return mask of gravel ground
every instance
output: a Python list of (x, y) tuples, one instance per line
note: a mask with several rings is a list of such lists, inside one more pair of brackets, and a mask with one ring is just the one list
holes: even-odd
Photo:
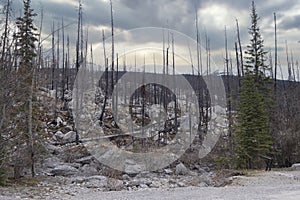
[(240, 176), (232, 177), (233, 181), (232, 184), (224, 187), (190, 187), (166, 189), (144, 189), (136, 191), (130, 191), (108, 192), (100, 191), (95, 188), (94, 189), (90, 189), (77, 186), (63, 186), (65, 185), (49, 188), (12, 188), (8, 189), (0, 188), (0, 199), (6, 200), (19, 199), (63, 199), (74, 200), (81, 199), (120, 200), (147, 200), (151, 199), (160, 200), (176, 199), (185, 200), (201, 199), (210, 200), (210, 199), (217, 200), (225, 199), (236, 200), (244, 199), (255, 200), (259, 199), (266, 200), (278, 200), (296, 200), (300, 199), (300, 171), (272, 171), (270, 172), (258, 172), (248, 176)]

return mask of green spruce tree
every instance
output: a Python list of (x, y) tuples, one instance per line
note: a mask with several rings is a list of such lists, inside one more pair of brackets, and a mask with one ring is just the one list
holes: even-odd
[(22, 72), (26, 72), (30, 71), (32, 72), (34, 68), (33, 61), (34, 57), (36, 57), (36, 42), (38, 41), (37, 36), (38, 38), (37, 29), (33, 22), (33, 18), (38, 14), (34, 13), (30, 6), (31, 0), (23, 0), (24, 6), (24, 13), (22, 17), (18, 17), (16, 21), (16, 23), (18, 30), (15, 36), (15, 37), (17, 41), (17, 48), (18, 46), (17, 53), (20, 61), (19, 66), (19, 70)]
[(263, 41), (258, 24), (259, 18), (257, 14), (254, 2), (252, 2), (251, 17), (251, 25), (249, 29), (250, 42), (245, 53), (245, 74), (242, 80), (242, 84), (239, 97), (239, 105), (234, 137), (235, 143), (235, 159), (237, 168), (248, 168), (248, 169), (261, 167), (264, 162), (264, 157), (270, 154), (270, 150), (272, 142), (270, 134), (270, 122), (269, 115), (271, 100), (271, 92), (269, 88), (269, 78), (267, 73), (269, 68), (265, 63), (265, 56), (267, 53), (264, 49)]
[[(34, 147), (33, 128), (34, 130), (33, 121), (33, 108), (34, 92), (33, 88), (34, 84), (34, 77), (36, 65), (35, 63), (36, 51), (36, 43), (38, 40), (37, 28), (35, 27), (33, 18), (37, 15), (33, 11), (30, 6), (31, 0), (23, 0), (24, 7), (24, 11), (23, 16), (19, 17), (16, 21), (17, 29), (15, 36), (17, 49), (16, 48), (16, 53), (18, 60), (18, 93), (23, 95), (20, 95), (18, 100), (20, 105), (19, 109), (23, 116), (23, 120), (19, 126), (23, 128), (17, 142), (16, 140), (17, 151), (27, 151), (26, 161), (23, 155), (22, 158), (15, 158), (14, 169), (14, 174), (15, 178), (19, 178), (21, 175), (22, 169), (26, 163), (30, 163), (31, 167), (32, 177), (35, 173), (34, 166)], [(21, 147), (24, 146), (25, 142), (26, 149), (22, 150)], [(20, 155), (18, 152), (16, 155)]]

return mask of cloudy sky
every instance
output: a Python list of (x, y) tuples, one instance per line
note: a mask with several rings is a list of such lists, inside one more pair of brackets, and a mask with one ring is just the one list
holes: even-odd
[[(149, 27), (163, 27), (172, 29), (182, 33), (196, 40), (195, 21), (195, 10), (197, 10), (199, 19), (199, 28), (202, 40), (206, 34), (210, 42), (211, 56), (218, 65), (223, 65), (222, 61), (225, 53), (224, 46), (224, 30), (226, 25), (228, 40), (228, 47), (232, 58), (235, 59), (234, 46), (236, 39), (236, 19), (239, 21), (242, 44), (244, 47), (249, 43), (248, 28), (250, 25), (250, 12), (251, 0), (113, 0), (114, 20), (115, 32), (116, 34), (136, 28)], [(288, 53), (293, 54), (295, 62), (299, 58), (300, 50), (300, 37), (299, 33), (300, 25), (300, 4), (299, 0), (257, 0), (256, 4), (257, 12), (260, 17), (259, 23), (266, 50), (274, 49), (274, 28), (273, 13), (276, 12), (277, 18), (279, 57), (280, 62), (284, 71), (286, 64), (286, 42), (289, 46)], [(65, 24), (72, 24), (66, 28), (66, 32), (70, 35), (71, 43), (75, 44), (76, 40), (76, 26), (78, 7), (78, 0), (32, 0), (32, 5), (36, 13), (40, 14), (42, 8), (44, 12), (43, 38), (51, 32), (51, 28), (53, 21), (57, 27), (63, 18)], [(89, 43), (95, 46), (101, 43), (101, 32), (103, 29), (108, 36), (110, 33), (110, 5), (108, 0), (82, 0), (83, 8), (83, 22), (89, 33)], [(13, 0), (14, 11), (20, 10), (21, 0)], [(149, 31), (149, 40), (154, 39)], [(201, 45), (205, 48), (205, 43)], [(39, 20), (37, 16), (37, 25)], [(140, 41), (135, 38), (136, 42)], [(143, 35), (148, 32), (146, 30)]]

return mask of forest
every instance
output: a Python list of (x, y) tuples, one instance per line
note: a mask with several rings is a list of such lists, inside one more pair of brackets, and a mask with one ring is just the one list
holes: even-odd
[[(288, 80), (284, 80), (281, 70), (286, 67), (278, 63), (276, 17), (274, 12), (274, 50), (266, 51), (260, 29), (259, 18), (253, 1), (251, 7), (251, 25), (249, 29), (250, 40), (248, 44), (241, 44), (238, 19), (236, 22), (236, 43), (227, 44), (226, 26), (223, 37), (225, 53), (223, 71), (219, 74), (225, 89), (225, 98), (214, 99), (207, 80), (211, 72), (210, 47), (211, 42), (206, 34), (206, 41), (200, 41), (197, 11), (195, 15), (195, 38), (196, 46), (189, 49), (191, 73), (175, 74), (177, 58), (176, 34), (167, 31), (161, 35), (163, 39), (162, 50), (157, 57), (153, 56), (151, 72), (136, 71), (136, 63), (129, 67), (125, 57), (115, 42), (113, 0), (110, 1), (110, 14), (111, 30), (100, 32), (102, 68), (94, 62), (100, 54), (94, 53), (93, 44), (89, 43), (87, 31), (83, 18), (82, 3), (78, 1), (76, 41), (71, 41), (63, 20), (53, 22), (51, 33), (46, 38), (41, 34), (45, 25), (43, 21), (43, 12), (39, 13), (31, 8), (31, 0), (23, 0), (23, 9), (20, 17), (12, 18), (11, 8), (12, 0), (7, 0), (1, 8), (2, 12), (0, 23), (1, 28), (0, 53), (0, 81), (2, 85), (0, 91), (0, 183), (5, 183), (8, 177), (21, 178), (27, 169), (31, 176), (36, 176), (42, 163), (49, 154), (49, 144), (56, 146), (72, 146), (92, 145), (88, 141), (96, 135), (86, 133), (87, 126), (80, 126), (82, 109), (90, 109), (86, 101), (87, 97), (92, 99), (96, 122), (102, 131), (101, 137), (120, 149), (135, 153), (146, 153), (158, 148), (163, 149), (179, 140), (185, 141), (184, 148), (179, 150), (175, 161), (180, 160), (184, 163), (209, 163), (213, 168), (238, 169), (263, 169), (267, 160), (272, 159), (272, 167), (289, 167), (294, 163), (300, 163), (300, 100), (299, 70), (298, 61), (286, 50)], [(214, 118), (218, 106), (222, 106), (222, 99), (224, 103), (226, 127), (220, 130), (220, 137), (209, 154), (204, 159), (192, 155), (198, 155), (202, 144), (210, 134), (209, 130), (212, 122), (220, 118)], [(148, 77), (154, 77), (158, 79), (135, 88), (134, 82), (143, 81)], [(158, 114), (155, 119), (160, 127), (154, 125), (147, 129), (154, 120), (150, 112), (151, 108)], [(235, 47), (235, 58), (231, 59), (228, 54), (228, 45)], [(189, 83), (188, 89), (179, 87), (181, 83)], [(96, 90), (90, 93), (87, 85), (95, 86)], [(148, 137), (135, 135), (140, 130)], [(50, 45), (46, 47), (42, 44), (46, 39)], [(170, 81), (170, 88), (164, 85), (165, 81)], [(134, 74), (125, 80), (125, 74)], [(142, 69), (146, 66), (145, 59), (142, 63)], [(181, 132), (189, 132), (183, 138)], [(185, 82), (179, 82), (183, 76)], [(129, 114), (131, 121), (126, 121)], [(220, 129), (216, 123), (216, 131)]]

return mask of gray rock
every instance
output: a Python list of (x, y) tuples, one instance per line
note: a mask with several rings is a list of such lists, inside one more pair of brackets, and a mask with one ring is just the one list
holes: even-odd
[(67, 143), (71, 143), (76, 141), (76, 132), (74, 131), (70, 131), (68, 132), (64, 135), (62, 139), (63, 139), (63, 142)]
[(78, 159), (75, 160), (76, 163), (79, 163), (83, 165), (90, 164), (94, 159), (94, 157), (92, 156), (88, 156), (86, 157), (85, 157)]
[(188, 170), (183, 163), (181, 163), (176, 166), (175, 174), (178, 175), (187, 175), (189, 171)]
[(84, 182), (88, 179), (87, 178), (82, 176), (77, 176), (79, 177), (74, 177), (70, 179), (70, 182), (73, 183), (79, 184)]
[(90, 176), (98, 175), (99, 173), (97, 169), (92, 165), (84, 165), (84, 166), (80, 168), (80, 173), (79, 171), (78, 175), (89, 177)]
[(300, 163), (296, 163), (292, 165), (291, 168), (292, 170), (296, 171), (300, 171)]
[(126, 160), (125, 165), (125, 171), (126, 173), (135, 174), (141, 172), (146, 170), (144, 169), (146, 169), (144, 165), (135, 163), (134, 161), (130, 160)]
[(86, 177), (82, 176), (75, 177), (71, 179), (71, 183), (79, 184), (88, 188), (106, 188), (107, 186), (107, 182), (108, 178), (104, 176), (97, 175), (97, 176)]
[(142, 178), (140, 179), (134, 179), (129, 181), (127, 185), (130, 187), (137, 186), (137, 187), (143, 185), (147, 185), (147, 186), (151, 185), (152, 181), (148, 179)]
[(49, 153), (56, 155), (60, 154), (62, 151), (63, 150), (59, 147), (48, 143), (45, 143), (44, 145), (46, 149), (47, 149)]
[(169, 184), (176, 184), (178, 182), (174, 179), (169, 179)]
[(106, 188), (107, 186), (107, 179), (101, 179), (103, 180), (97, 179), (91, 179), (89, 180), (84, 185), (88, 188)]
[(151, 188), (158, 188), (162, 186), (162, 184), (158, 181), (152, 181), (152, 183), (150, 185)]
[(180, 187), (185, 187), (187, 185), (185, 183), (181, 182), (177, 182), (177, 185)]
[(62, 131), (58, 131), (54, 134), (57, 139), (61, 139), (65, 136), (64, 135)]
[(86, 178), (88, 180), (97, 179), (98, 180), (107, 181), (108, 178), (105, 176), (100, 175), (97, 175), (93, 176)]
[(46, 168), (54, 168), (58, 166), (59, 165), (61, 165), (61, 160), (59, 158), (55, 157), (51, 157), (44, 159), (43, 163), (43, 167)]
[(145, 188), (143, 189), (149, 188), (148, 185), (144, 184), (142, 184), (141, 183), (140, 188)]
[(164, 168), (164, 172), (167, 174), (172, 174), (173, 172), (173, 170), (169, 168), (165, 169)]
[(75, 174), (78, 173), (78, 169), (76, 169), (76, 168), (69, 165), (63, 164), (61, 165), (56, 166), (49, 172), (55, 176), (70, 176)]
[(129, 175), (128, 174), (124, 174), (123, 176), (122, 174), (122, 179), (125, 180), (130, 180), (131, 179)]
[(124, 188), (123, 181), (117, 179), (111, 178), (110, 177), (107, 181), (107, 190), (112, 191), (119, 191), (123, 189)]
[(64, 127), (64, 130), (69, 131), (73, 131), (73, 127), (68, 125)]
[(141, 181), (137, 179), (132, 179), (134, 180), (130, 180), (127, 184), (127, 186), (131, 187), (135, 186), (139, 186), (141, 183)]
[(42, 129), (47, 128), (47, 123), (46, 122), (42, 122), (40, 125), (40, 126)]

